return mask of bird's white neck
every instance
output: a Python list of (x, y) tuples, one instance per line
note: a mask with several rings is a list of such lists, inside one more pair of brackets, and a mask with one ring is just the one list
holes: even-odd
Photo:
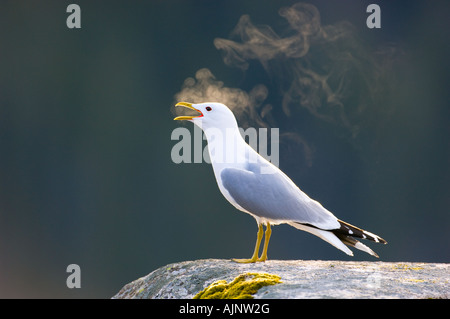
[(215, 170), (224, 167), (241, 167), (247, 163), (250, 155), (254, 152), (242, 137), (237, 126), (236, 127), (224, 128), (219, 129), (219, 128), (204, 129), (205, 134), (208, 142), (208, 148), (211, 162)]

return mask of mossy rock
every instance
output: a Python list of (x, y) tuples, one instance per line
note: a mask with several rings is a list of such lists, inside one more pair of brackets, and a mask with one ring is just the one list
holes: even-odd
[(228, 260), (208, 259), (180, 262), (160, 267), (149, 274), (125, 285), (113, 298), (152, 298), (159, 299), (226, 298), (280, 299), (301, 298), (337, 298), (341, 299), (350, 298), (366, 299), (395, 298), (449, 298), (450, 284), (450, 264), (440, 263), (392, 262), (296, 260), (289, 261), (273, 260), (251, 264), (241, 264)]

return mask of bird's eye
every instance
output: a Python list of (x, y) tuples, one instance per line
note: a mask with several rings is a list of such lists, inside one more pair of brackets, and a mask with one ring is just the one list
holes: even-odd
[(208, 105), (205, 109), (208, 111), (211, 111), (213, 109), (209, 106)]

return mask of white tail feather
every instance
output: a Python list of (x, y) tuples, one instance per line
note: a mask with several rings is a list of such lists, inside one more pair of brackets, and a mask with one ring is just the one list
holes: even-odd
[(298, 223), (290, 223), (288, 224), (300, 230), (302, 230), (310, 233), (319, 237), (345, 253), (350, 256), (353, 256), (353, 252), (334, 234), (332, 232), (311, 227)]

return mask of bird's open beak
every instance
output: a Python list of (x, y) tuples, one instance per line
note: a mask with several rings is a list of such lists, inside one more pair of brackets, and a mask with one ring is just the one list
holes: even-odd
[(202, 117), (203, 115), (203, 113), (199, 110), (192, 106), (192, 103), (184, 102), (178, 102), (175, 106), (175, 107), (182, 106), (193, 110), (200, 113), (200, 115), (196, 116), (179, 116), (174, 118), (174, 120), (191, 120), (195, 118)]

